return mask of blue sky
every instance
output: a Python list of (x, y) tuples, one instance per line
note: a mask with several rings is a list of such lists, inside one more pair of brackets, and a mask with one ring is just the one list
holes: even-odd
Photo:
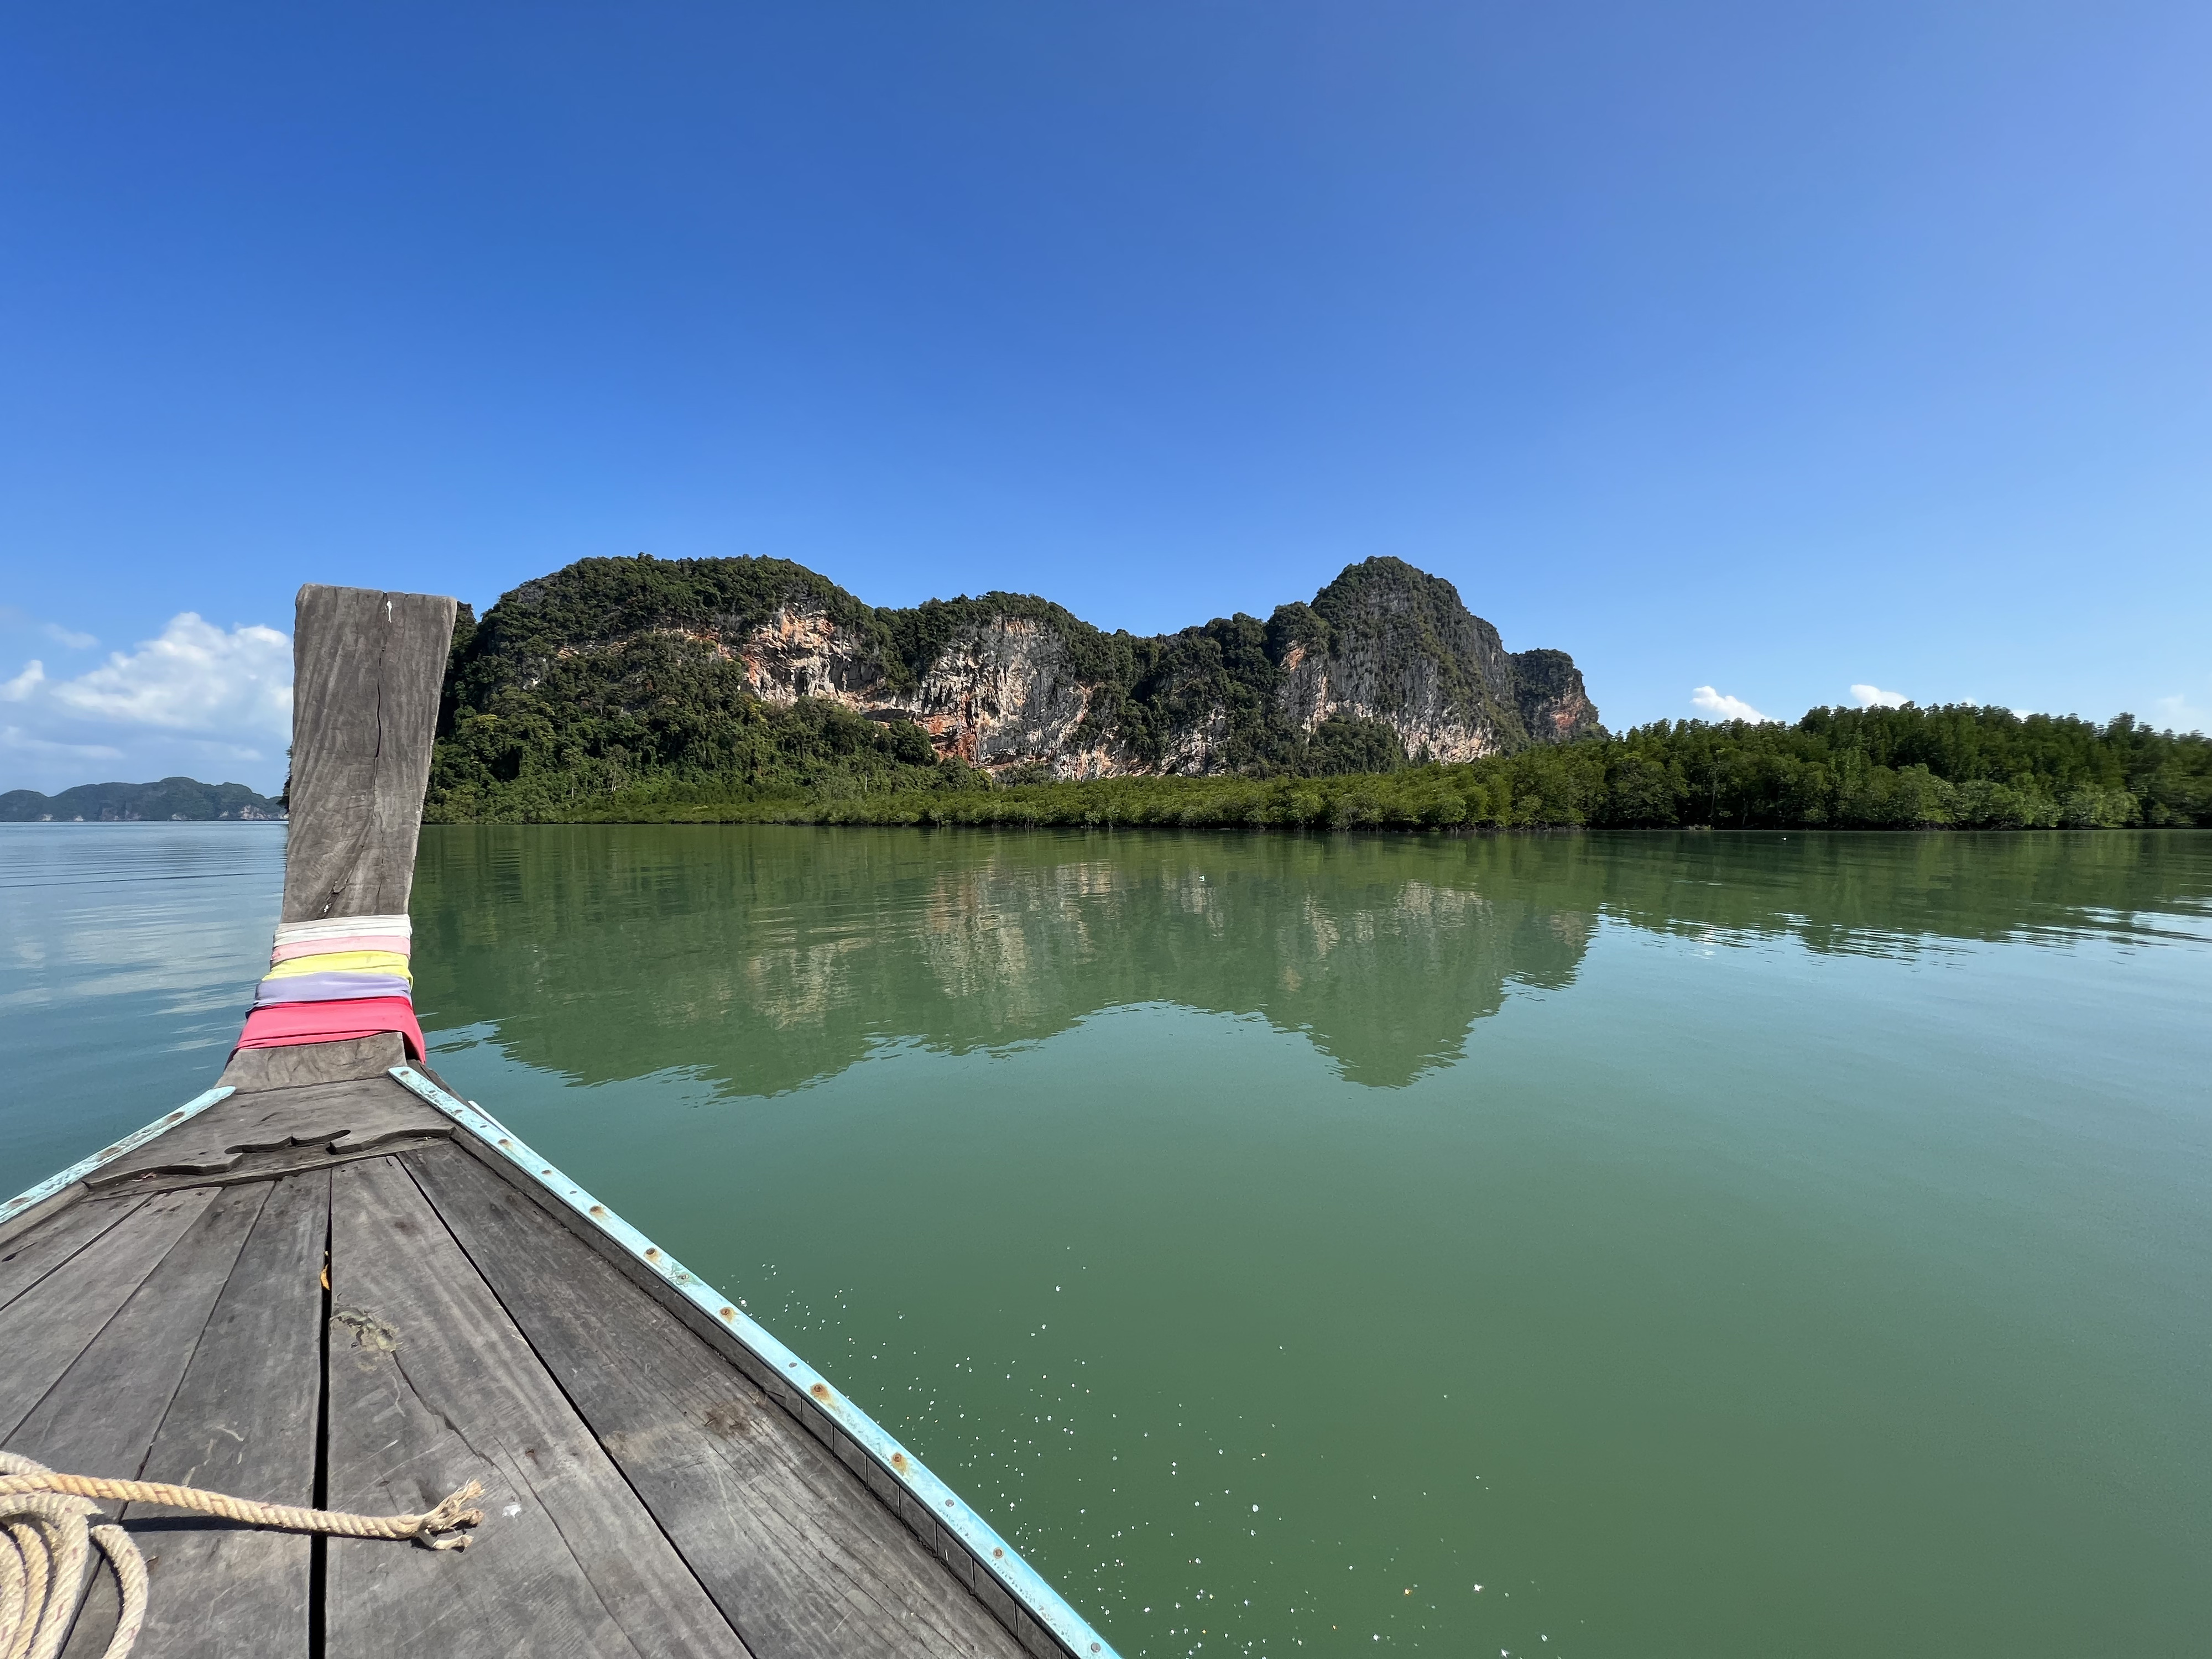
[(800, 560), (878, 604), (999, 587), (1044, 592), (1100, 625), (1152, 632), (1310, 595), (1347, 561), (1391, 553), (1449, 577), (1511, 646), (1571, 650), (1609, 725), (1698, 714), (1697, 688), (1785, 718), (1865, 686), (1916, 697), (2212, 725), (2212, 9), (2199, 3), (1510, 4), (112, 6), (9, 8), (0, 53), (0, 788), (179, 772), (278, 781), (291, 592), (303, 580), (452, 592), (476, 604), (580, 556), (770, 554)]

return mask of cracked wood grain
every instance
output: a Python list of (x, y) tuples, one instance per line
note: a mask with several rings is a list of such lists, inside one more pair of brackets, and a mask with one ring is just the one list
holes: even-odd
[(17, 1442), (15, 1433), (163, 1260), (213, 1200), (214, 1192), (203, 1187), (149, 1198), (0, 1310), (0, 1447), (44, 1460), (38, 1448)]
[[(322, 1267), (329, 1213), (329, 1176), (319, 1171), (274, 1182), (196, 1346), (146, 1458), (143, 1478), (206, 1488), (258, 1500), (308, 1506), (313, 1502), (321, 1384)], [(159, 1506), (136, 1504), (125, 1510), (125, 1522), (149, 1562), (150, 1600), (138, 1652), (156, 1659), (307, 1659), (312, 1540), (304, 1534), (250, 1528)]]
[(243, 1091), (265, 1091), (344, 1081), (383, 1079), (390, 1068), (409, 1060), (404, 1041), (397, 1033), (381, 1033), (369, 1037), (267, 1048), (240, 1049), (230, 1057), (219, 1079), (221, 1083)]
[(542, 1656), (600, 1654), (745, 1656), (746, 1650), (405, 1171), (387, 1157), (349, 1164), (331, 1171), (332, 1318), (329, 1330), (328, 1505), (373, 1513), (423, 1510), (471, 1479), (484, 1483), (487, 1520), (465, 1553), (346, 1539), (330, 1540), (325, 1626), (330, 1659), (422, 1650)]
[(289, 921), (407, 911), (441, 686), (456, 614), (451, 598), (310, 585), (301, 587), (296, 600), (293, 752), (283, 919)]
[(246, 1169), (259, 1157), (316, 1150), (335, 1156), (358, 1156), (384, 1143), (405, 1136), (451, 1136), (452, 1121), (384, 1074), (371, 1079), (262, 1091), (242, 1091), (199, 1114), (86, 1178), (94, 1193), (131, 1189), (155, 1177), (221, 1176)]
[[(215, 1195), (10, 1437), (9, 1449), (64, 1472), (127, 1480), (141, 1478), (149, 1448), (268, 1194), (264, 1187), (238, 1187)], [(119, 1608), (112, 1574), (95, 1571), (64, 1653), (72, 1659), (104, 1653)]]
[(137, 1479), (157, 1429), (268, 1193), (266, 1187), (238, 1187), (215, 1194), (200, 1206), (193, 1219), (10, 1436), (8, 1448), (62, 1471), (122, 1479)]
[(136, 1196), (98, 1200), (82, 1200), (42, 1219), (38, 1224), (0, 1243), (0, 1309), (3, 1307), (129, 1215), (139, 1201)]
[(437, 1147), (403, 1158), (550, 1369), (759, 1659), (805, 1659), (891, 1654), (1019, 1656), (1021, 1645), (863, 1482), (744, 1375), (530, 1199), (456, 1148)]

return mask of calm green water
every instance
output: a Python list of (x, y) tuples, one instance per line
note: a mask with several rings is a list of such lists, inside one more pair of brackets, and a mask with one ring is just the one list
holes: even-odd
[[(2166, 835), (1413, 839), (614, 829), (427, 831), (415, 904), (420, 1000), (441, 1070), (753, 1311), (925, 1455), (1129, 1656), (1430, 1651), (1556, 1655), (2201, 1654), (2212, 1632), (2212, 836)], [(0, 1010), (16, 1092), (0, 1114), (0, 1187), (10, 1190), (198, 1088), (219, 1060), (275, 910), (274, 836), (59, 826), (0, 839), (10, 949)]]
[(8, 824), (0, 827), (0, 1195), (11, 1195), (213, 1085), (238, 1034), (255, 979), (266, 969), (270, 937), (281, 909), (284, 826), (226, 823)]

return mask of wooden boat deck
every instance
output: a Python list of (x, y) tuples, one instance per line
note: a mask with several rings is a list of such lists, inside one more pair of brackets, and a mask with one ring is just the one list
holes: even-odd
[[(123, 1516), (150, 1565), (150, 1608), (138, 1656), (750, 1655), (761, 1659), (891, 1655), (1114, 1659), (1103, 1640), (949, 1489), (793, 1354), (421, 1067), (404, 1067), (403, 1036), (392, 1033), (239, 1049), (211, 1096), (0, 1208), (0, 1446), (64, 1474), (185, 1484), (252, 1499), (379, 1515), (421, 1513), (473, 1479), (487, 1516), (466, 1551), (286, 1534), (139, 1505)], [(283, 913), (285, 922), (405, 915), (455, 603), (447, 598), (307, 586), (298, 599), (292, 787)], [(76, 1659), (102, 1652), (118, 1612), (112, 1577), (98, 1573), (65, 1650)]]
[[(286, 1082), (287, 1050), (241, 1054), (226, 1077), (254, 1082), (0, 1229), (0, 1446), (64, 1471), (190, 1484), (255, 1498), (379, 1514), (422, 1511), (471, 1479), (483, 1483), (486, 1519), (466, 1552), (260, 1531), (137, 1504), (123, 1518), (150, 1564), (151, 1607), (138, 1655), (694, 1654), (799, 1659), (827, 1655), (1060, 1655), (1067, 1650), (824, 1419), (762, 1385), (760, 1360), (561, 1216), (522, 1173), (372, 1063), (398, 1057), (396, 1037), (343, 1081)], [(112, 1578), (98, 1576), (66, 1652), (99, 1654), (116, 1617)]]

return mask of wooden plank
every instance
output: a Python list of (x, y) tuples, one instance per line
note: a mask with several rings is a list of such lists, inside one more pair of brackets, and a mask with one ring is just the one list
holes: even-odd
[[(265, 1187), (240, 1187), (216, 1195), (11, 1437), (10, 1449), (64, 1472), (132, 1479), (139, 1476), (160, 1424), (268, 1193)], [(119, 1608), (112, 1574), (96, 1574), (64, 1652), (70, 1656), (104, 1653)]]
[(45, 1224), (0, 1245), (0, 1307), (3, 1307), (128, 1215), (139, 1200), (135, 1196), (80, 1201), (48, 1218)]
[(268, 1048), (240, 1049), (231, 1055), (219, 1081), (243, 1091), (259, 1091), (381, 1077), (391, 1068), (407, 1060), (404, 1042), (398, 1033), (385, 1033), (362, 1038)]
[(125, 1479), (136, 1478), (197, 1343), (267, 1195), (266, 1187), (240, 1187), (216, 1193), (52, 1389), (12, 1431), (9, 1448), (58, 1470)]
[[(309, 585), (301, 588), (295, 603), (294, 734), (283, 921), (407, 912), (439, 702), (457, 606), (449, 598)], [(240, 1088), (270, 1088), (375, 1076), (405, 1058), (396, 1033), (366, 1038), (238, 1051), (225, 1067), (222, 1081)]]
[(0, 1222), (0, 1250), (8, 1248), (54, 1216), (85, 1198), (87, 1190), (81, 1180), (52, 1193)]
[(465, 1553), (335, 1539), (327, 1546), (325, 1647), (332, 1659), (422, 1651), (529, 1655), (744, 1655), (744, 1647), (586, 1428), (407, 1173), (389, 1158), (348, 1164), (331, 1173), (332, 1318), (329, 1327), (327, 1504), (364, 1512), (421, 1511), (471, 1478), (485, 1484), (487, 1521)]
[[(324, 1301), (321, 1277), (328, 1224), (330, 1176), (318, 1172), (275, 1182), (203, 1333), (148, 1455), (143, 1478), (199, 1486), (252, 1499), (304, 1505), (313, 1503), (321, 1395)], [(308, 1650), (311, 1539), (302, 1534), (246, 1528), (158, 1506), (133, 1505), (125, 1522), (149, 1561), (150, 1605), (138, 1652), (155, 1659), (303, 1659)]]
[(313, 1147), (355, 1156), (398, 1138), (424, 1135), (451, 1136), (453, 1121), (386, 1076), (369, 1079), (240, 1093), (199, 1114), (87, 1177), (94, 1192), (125, 1188), (152, 1176), (216, 1176), (236, 1172), (258, 1154)]
[(660, 1307), (837, 1455), (940, 1558), (963, 1583), (970, 1585), (1006, 1629), (1035, 1632), (1023, 1643), (1042, 1659), (1070, 1659), (1066, 1648), (1039, 1627), (957, 1535), (938, 1525), (933, 1516), (835, 1423), (751, 1352), (663, 1280), (611, 1246), (604, 1235), (562, 1204), (547, 1202), (544, 1192), (530, 1176), (471, 1135), (462, 1134), (449, 1143), (501, 1183), (525, 1195), (655, 1305)]
[(506, 1186), (522, 1194), (653, 1304), (670, 1315), (843, 1461), (896, 1515), (904, 1516), (917, 1535), (987, 1605), (1008, 1631), (1031, 1630), (1036, 1639), (1024, 1641), (1042, 1659), (1069, 1659), (1067, 1650), (1024, 1616), (1019, 1604), (956, 1535), (937, 1524), (933, 1516), (809, 1400), (663, 1280), (611, 1246), (604, 1236), (562, 1205), (549, 1202), (537, 1182), (488, 1147), (464, 1133), (449, 1143)]
[(211, 1202), (212, 1190), (198, 1188), (151, 1198), (0, 1311), (0, 1447), (36, 1457), (37, 1449), (15, 1441), (14, 1431), (39, 1406), (56, 1381), (70, 1368)]
[(455, 1147), (438, 1147), (403, 1158), (546, 1365), (760, 1659), (810, 1659), (830, 1655), (1019, 1655), (1017, 1641), (865, 1483), (735, 1368), (535, 1202)]
[(330, 1150), (308, 1147), (249, 1154), (234, 1168), (216, 1175), (179, 1175), (150, 1174), (132, 1183), (132, 1192), (150, 1194), (197, 1186), (221, 1187), (274, 1181), (305, 1173), (324, 1170), (356, 1159), (401, 1153), (447, 1142), (453, 1137), (436, 1133), (414, 1133), (380, 1139), (374, 1146), (356, 1150)]
[(309, 585), (300, 589), (296, 605), (294, 739), (283, 920), (406, 912), (442, 682), (457, 607), (451, 598)]

